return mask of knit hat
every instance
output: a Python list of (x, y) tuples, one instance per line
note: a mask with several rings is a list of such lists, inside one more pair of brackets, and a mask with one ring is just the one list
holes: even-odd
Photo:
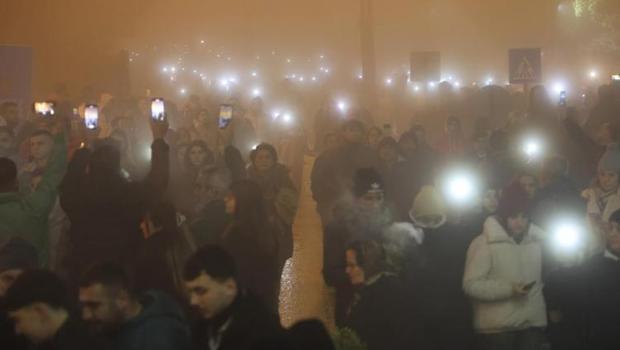
[(420, 219), (427, 217), (436, 216), (442, 217), (440, 221), (432, 224), (432, 229), (443, 225), (447, 218), (447, 209), (443, 198), (439, 191), (434, 186), (424, 186), (415, 198), (412, 207), (409, 212), (409, 216), (416, 225), (423, 227), (428, 227), (429, 224)]
[(368, 193), (373, 193), (384, 192), (384, 183), (382, 178), (380, 174), (373, 168), (361, 168), (356, 171), (354, 179), (354, 186), (353, 191), (355, 196), (359, 197), (363, 196)]
[(15, 269), (30, 269), (38, 267), (38, 257), (36, 249), (30, 244), (22, 239), (15, 238), (10, 240), (0, 247), (0, 272)]
[(497, 211), (497, 214), (500, 218), (505, 219), (509, 217), (514, 216), (520, 213), (529, 215), (531, 207), (531, 203), (527, 193), (518, 182), (513, 182), (513, 183), (504, 188), (502, 192)]
[(620, 145), (617, 143), (613, 143), (608, 145), (606, 151), (601, 158), (599, 162), (598, 168), (599, 170), (612, 171), (620, 173)]

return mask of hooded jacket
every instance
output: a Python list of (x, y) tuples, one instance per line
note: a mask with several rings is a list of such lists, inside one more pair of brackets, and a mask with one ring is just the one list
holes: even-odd
[[(490, 217), (485, 222), (482, 234), (475, 239), (469, 247), (463, 281), (463, 289), (473, 303), (474, 327), (477, 333), (497, 333), (522, 330), (533, 327), (545, 327), (547, 323), (542, 280), (543, 246), (542, 242), (544, 234), (540, 228), (531, 224), (522, 242), (518, 244), (509, 235), (495, 217)], [(513, 296), (513, 285), (517, 283), (527, 284), (531, 282), (536, 282), (527, 296), (519, 298)]]
[(54, 150), (49, 162), (42, 176), (42, 180), (36, 190), (27, 195), (16, 192), (0, 193), (0, 240), (16, 237), (22, 238), (32, 244), (38, 251), (39, 259), (44, 265), (47, 261), (48, 251), (48, 217), (55, 204), (58, 192), (58, 186), (65, 172), (67, 152), (63, 136), (57, 136), (55, 140)]
[(191, 349), (191, 338), (190, 329), (180, 308), (172, 298), (161, 292), (155, 291), (147, 291), (142, 299), (143, 309), (139, 315), (128, 321), (112, 336), (113, 342), (116, 350), (186, 350)]

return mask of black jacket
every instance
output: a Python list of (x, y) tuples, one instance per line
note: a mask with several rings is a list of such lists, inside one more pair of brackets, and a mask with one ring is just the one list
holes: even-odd
[(231, 306), (212, 320), (203, 319), (196, 321), (193, 327), (193, 337), (194, 349), (199, 350), (209, 349), (210, 342), (218, 342), (215, 335), (220, 331), (219, 350), (250, 350), (266, 348), (265, 345), (281, 342), (285, 338), (285, 334), (280, 324), (278, 317), (266, 308), (259, 299), (246, 292), (241, 292)]
[(418, 316), (413, 313), (399, 278), (388, 274), (382, 274), (375, 280), (362, 287), (357, 293), (348, 315), (346, 325), (353, 330), (367, 346), (369, 350), (396, 350), (408, 348), (412, 345), (411, 338), (419, 329), (414, 319)]
[(60, 201), (71, 222), (70, 237), (72, 248), (66, 263), (75, 277), (81, 275), (82, 269), (98, 261), (110, 261), (132, 267), (135, 252), (144, 238), (140, 226), (150, 205), (160, 200), (168, 184), (169, 170), (169, 147), (163, 140), (156, 140), (152, 146), (152, 161), (150, 173), (142, 182), (129, 182), (119, 177), (112, 177), (106, 181), (98, 180), (97, 185), (87, 172), (90, 156), (88, 150), (79, 150), (70, 162), (67, 173), (61, 186)]
[(69, 318), (52, 339), (43, 343), (32, 347), (31, 350), (102, 350), (111, 349), (110, 345), (101, 339), (90, 336), (88, 332), (81, 322), (73, 318)]

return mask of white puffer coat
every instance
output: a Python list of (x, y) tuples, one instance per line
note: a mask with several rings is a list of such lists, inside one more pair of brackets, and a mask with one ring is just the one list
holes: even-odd
[[(541, 229), (531, 224), (528, 233), (520, 244), (516, 243), (508, 234), (495, 217), (489, 217), (484, 224), (483, 233), (474, 240), (469, 247), (463, 283), (464, 292), (472, 299), (474, 315), (474, 327), (477, 333), (495, 333), (520, 330), (532, 327), (545, 327), (547, 323), (545, 302), (543, 297), (542, 270), (544, 234)], [(526, 297), (513, 297), (513, 285), (517, 283), (527, 284), (533, 281), (537, 281)]]

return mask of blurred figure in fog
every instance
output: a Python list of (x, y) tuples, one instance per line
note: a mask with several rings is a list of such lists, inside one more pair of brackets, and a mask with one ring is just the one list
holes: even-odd
[(8, 127), (0, 127), (0, 157), (6, 157), (14, 159), (12, 160), (17, 160), (17, 152), (16, 148), (14, 135)]
[(242, 180), (232, 184), (230, 190), (225, 198), (225, 205), (226, 213), (233, 217), (232, 221), (225, 230), (220, 234), (219, 243), (234, 259), (238, 265), (239, 281), (240, 285), (255, 293), (272, 311), (277, 312), (281, 273), (281, 268), (278, 262), (279, 253), (278, 240), (279, 231), (270, 220), (266, 202), (263, 197), (261, 189), (258, 184), (248, 180)]
[(257, 183), (261, 188), (270, 218), (280, 231), (279, 240), (279, 263), (283, 266), (286, 260), (292, 256), (293, 250), (293, 223), (297, 212), (299, 197), (299, 193), (292, 181), (289, 175), (289, 170), (283, 165), (278, 162), (278, 156), (274, 147), (269, 144), (264, 143), (257, 146), (250, 155), (251, 163), (248, 169), (248, 179)]
[(342, 142), (337, 148), (325, 153), (323, 161), (314, 165), (312, 177), (312, 186), (313, 196), (317, 201), (317, 207), (319, 212), (322, 216), (323, 225), (328, 225), (335, 203), (345, 195), (352, 186), (355, 172), (360, 168), (377, 167), (379, 163), (377, 153), (366, 142), (365, 138), (366, 134), (363, 124), (356, 120), (350, 120), (341, 128)]
[(368, 129), (367, 133), (367, 137), (368, 143), (373, 149), (377, 149), (381, 140), (383, 139), (383, 131), (378, 127), (372, 127)]
[(462, 128), (461, 122), (457, 117), (451, 116), (446, 121), (444, 134), (437, 144), (437, 149), (441, 154), (442, 156), (453, 159), (463, 157), (467, 149), (467, 145)]
[(191, 217), (195, 214), (197, 201), (197, 196), (195, 192), (195, 185), (199, 177), (210, 167), (214, 166), (215, 160), (213, 155), (204, 141), (197, 140), (189, 144), (183, 158), (183, 171), (174, 182), (172, 194), (176, 198), (175, 202), (178, 209), (183, 213)]

